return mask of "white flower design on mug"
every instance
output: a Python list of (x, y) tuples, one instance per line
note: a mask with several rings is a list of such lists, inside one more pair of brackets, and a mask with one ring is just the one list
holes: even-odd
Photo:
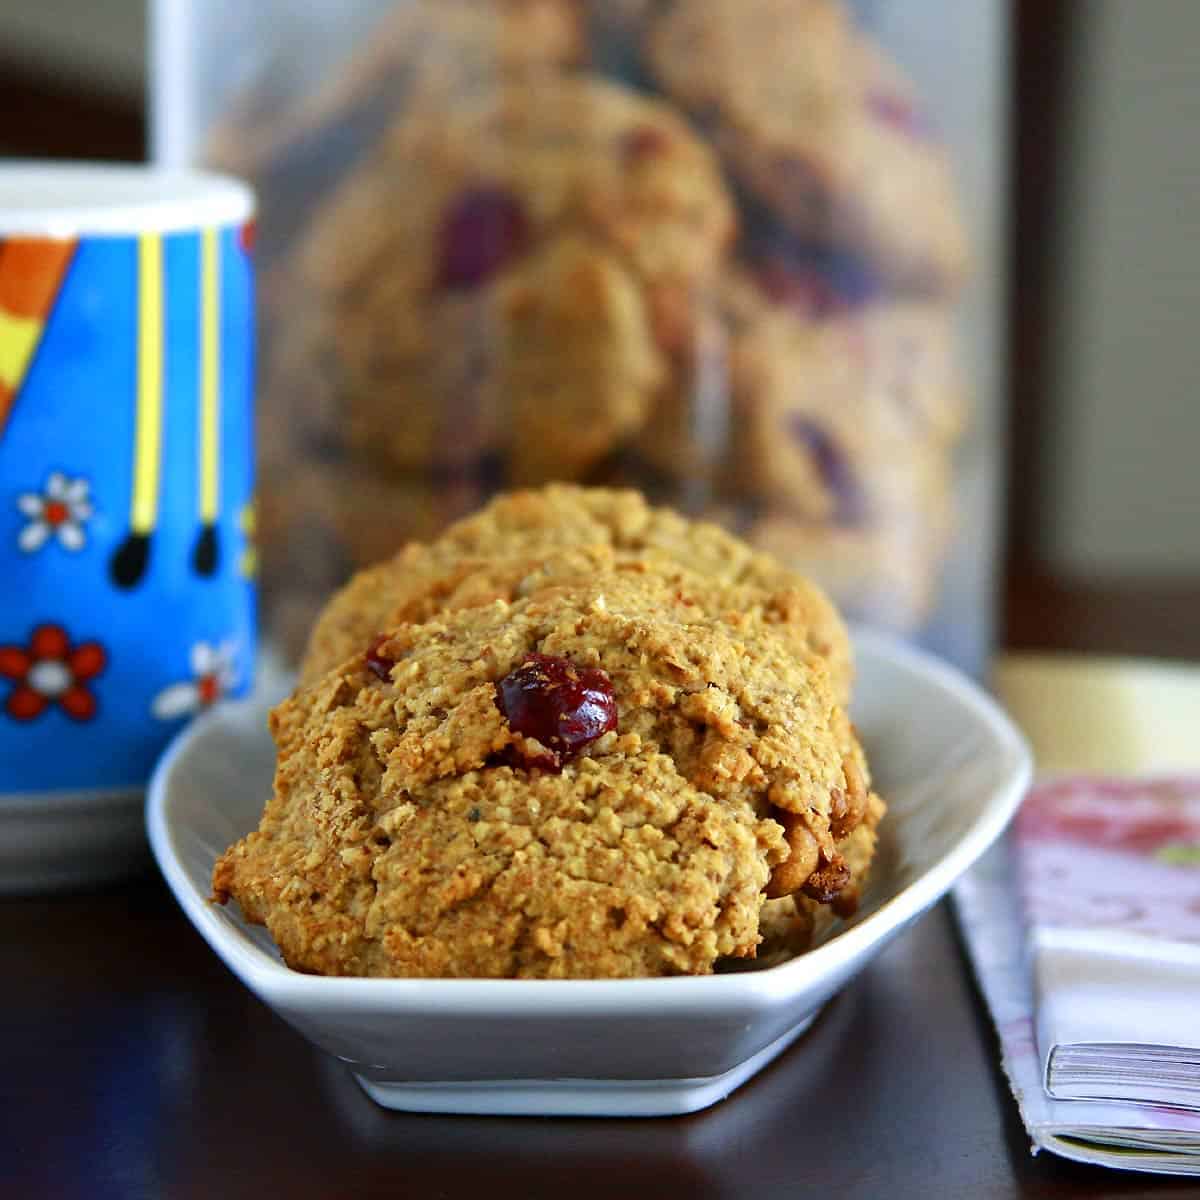
[(93, 514), (89, 481), (82, 477), (71, 479), (61, 472), (50, 473), (42, 492), (26, 492), (18, 496), (17, 507), (28, 520), (17, 539), (21, 551), (32, 554), (55, 539), (66, 550), (77, 553), (86, 543), (85, 525)]
[(194, 644), (190, 653), (191, 679), (171, 684), (157, 694), (152, 705), (153, 715), (163, 721), (194, 714), (210, 707), (230, 691), (236, 683), (236, 645), (228, 641), (216, 645), (202, 641)]

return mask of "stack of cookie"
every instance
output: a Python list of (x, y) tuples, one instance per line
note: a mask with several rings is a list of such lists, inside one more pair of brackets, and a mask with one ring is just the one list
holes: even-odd
[(427, 537), (496, 489), (556, 479), (629, 484), (722, 521), (822, 581), (851, 614), (910, 631), (929, 615), (952, 525), (952, 457), (967, 410), (954, 365), (952, 307), (968, 257), (947, 161), (907, 79), (832, 0), (408, 0), (381, 26), (367, 51), (315, 95), (272, 118), (249, 121), (239, 142), (224, 131), (218, 158), (258, 180), (264, 221), (265, 369), (261, 450), (265, 596), (275, 631), (294, 647), (324, 594), (348, 570), (409, 537)]
[(647, 39), (647, 57), (655, 79), (692, 114), (717, 147), (738, 199), (743, 231), (726, 277), (723, 299), (729, 348), (731, 411), (725, 489), (752, 540), (802, 567), (829, 588), (850, 613), (893, 627), (913, 630), (929, 613), (952, 526), (952, 453), (966, 422), (965, 394), (955, 369), (952, 306), (966, 269), (966, 245), (947, 160), (908, 80), (852, 23), (842, 5), (824, 0), (678, 0), (656, 10)]
[(503, 496), (429, 545), (416, 544), (355, 578), (328, 605), (310, 637), (298, 690), (271, 715), (278, 759), (274, 790), (258, 830), (226, 850), (213, 870), (214, 897), (236, 899), (247, 919), (266, 924), (291, 967), (320, 974), (437, 977), (591, 978), (700, 973), (795, 954), (859, 903), (885, 805), (871, 790), (866, 760), (846, 713), (852, 670), (845, 629), (823, 592), (723, 530), (648, 507), (637, 493), (559, 486)]

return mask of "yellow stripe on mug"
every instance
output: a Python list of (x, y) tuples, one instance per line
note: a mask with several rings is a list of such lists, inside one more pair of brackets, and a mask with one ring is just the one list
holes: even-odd
[(219, 565), (219, 547), (217, 529), (220, 494), (220, 293), (221, 285), (219, 232), (210, 228), (202, 231), (200, 285), (201, 343), (200, 347), (199, 510), (201, 529), (193, 551), (193, 567), (200, 576), (214, 575)]
[(140, 581), (148, 565), (151, 539), (157, 522), (161, 468), (163, 414), (164, 316), (162, 236), (158, 234), (143, 234), (138, 239), (138, 273), (137, 386), (133, 456), (133, 484), (130, 511), (130, 532), (113, 557), (110, 570), (113, 581), (122, 588), (134, 587)]
[(15, 394), (39, 340), (44, 324), (41, 318), (18, 315), (0, 309), (0, 385), (10, 393)]

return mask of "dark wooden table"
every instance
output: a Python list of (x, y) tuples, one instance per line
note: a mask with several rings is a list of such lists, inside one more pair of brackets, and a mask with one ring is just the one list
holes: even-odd
[(192, 930), (159, 880), (151, 876), (121, 888), (66, 897), (0, 900), (4, 985), (0, 993), (0, 1195), (32, 1200), (133, 1198), (404, 1197), (586, 1198), (623, 1196), (836, 1197), (1126, 1197), (1200, 1194), (1198, 1185), (1082, 1167), (1044, 1154), (1034, 1159), (999, 1069), (995, 1040), (959, 947), (952, 915), (944, 904), (891, 947), (826, 1010), (810, 1032), (752, 1082), (711, 1111), (684, 1118), (644, 1120), (519, 1119), (401, 1115), (374, 1107), (343, 1068), (314, 1049), (245, 990)]

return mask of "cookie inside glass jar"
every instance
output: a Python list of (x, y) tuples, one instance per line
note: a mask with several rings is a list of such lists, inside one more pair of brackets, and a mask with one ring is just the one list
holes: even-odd
[(914, 635), (930, 627), (957, 527), (959, 448), (970, 421), (955, 354), (955, 309), (967, 274), (967, 240), (946, 147), (920, 90), (849, 4), (833, 0), (415, 0), (378, 5), (378, 21), (309, 86), (261, 102), (214, 140), (226, 162), (254, 175), (263, 194), (264, 356), (262, 483), (262, 549), (268, 626), (296, 657), (299, 630), (317, 614), (319, 589), (289, 581), (332, 580), (374, 558), (369, 541), (342, 527), (315, 539), (286, 518), (295, 463), (337, 481), (339, 510), (378, 503), (396, 515), (396, 539), (430, 536), (501, 489), (556, 480), (638, 488), (663, 502), (724, 522), (830, 588), (849, 614)]

